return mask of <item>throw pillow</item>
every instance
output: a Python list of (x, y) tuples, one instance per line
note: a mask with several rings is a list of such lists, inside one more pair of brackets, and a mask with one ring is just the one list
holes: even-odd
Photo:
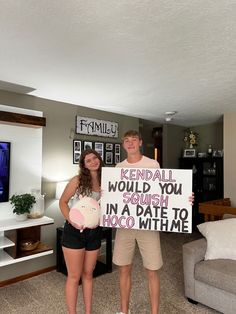
[(206, 239), (207, 241), (207, 249), (205, 255), (205, 260), (218, 259), (229, 259), (236, 260), (236, 218), (230, 218), (230, 219), (208, 222), (203, 223), (197, 226), (199, 230)]

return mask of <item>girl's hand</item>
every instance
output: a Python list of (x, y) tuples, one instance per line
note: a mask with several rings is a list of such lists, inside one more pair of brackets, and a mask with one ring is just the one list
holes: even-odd
[(192, 206), (193, 206), (194, 202), (194, 197), (195, 199), (194, 192), (192, 192), (192, 196), (189, 197), (189, 201)]

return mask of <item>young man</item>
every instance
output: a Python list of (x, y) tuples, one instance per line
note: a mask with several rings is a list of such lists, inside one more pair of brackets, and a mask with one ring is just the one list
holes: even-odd
[[(151, 305), (151, 314), (157, 314), (159, 306), (160, 282), (158, 270), (160, 269), (163, 263), (162, 258), (159, 235), (159, 232), (146, 230), (124, 229), (117, 229), (113, 257), (113, 263), (119, 266), (120, 294), (121, 311), (116, 314), (126, 314), (130, 313), (129, 308), (129, 303), (131, 288), (131, 276), (132, 264), (135, 248), (135, 243), (137, 242), (143, 261), (143, 265), (147, 272), (149, 290)], [(140, 134), (134, 130), (130, 130), (125, 133), (123, 139), (123, 147), (127, 154), (127, 159), (117, 165), (117, 167), (138, 168), (159, 168), (158, 162), (142, 155), (139, 148), (142, 146), (142, 140)]]

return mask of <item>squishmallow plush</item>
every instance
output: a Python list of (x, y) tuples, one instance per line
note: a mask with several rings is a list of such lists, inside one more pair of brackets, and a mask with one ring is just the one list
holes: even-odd
[(98, 202), (92, 198), (90, 197), (84, 196), (86, 197), (80, 197), (78, 201), (74, 204), (70, 210), (69, 215), (70, 220), (79, 227), (82, 226), (85, 228), (95, 228), (98, 226), (100, 218), (100, 206)]

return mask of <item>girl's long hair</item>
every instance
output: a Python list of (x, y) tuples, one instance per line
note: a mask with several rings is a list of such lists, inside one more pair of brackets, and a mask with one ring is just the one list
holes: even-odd
[(92, 178), (90, 172), (86, 167), (85, 169), (85, 157), (90, 154), (94, 154), (99, 160), (100, 161), (100, 165), (98, 169), (98, 177), (100, 187), (101, 185), (101, 169), (104, 164), (102, 159), (99, 153), (92, 149), (87, 149), (83, 151), (80, 157), (79, 164), (80, 169), (79, 172), (79, 182), (77, 194), (80, 194), (84, 196), (86, 195), (87, 196), (91, 194), (92, 192)]

